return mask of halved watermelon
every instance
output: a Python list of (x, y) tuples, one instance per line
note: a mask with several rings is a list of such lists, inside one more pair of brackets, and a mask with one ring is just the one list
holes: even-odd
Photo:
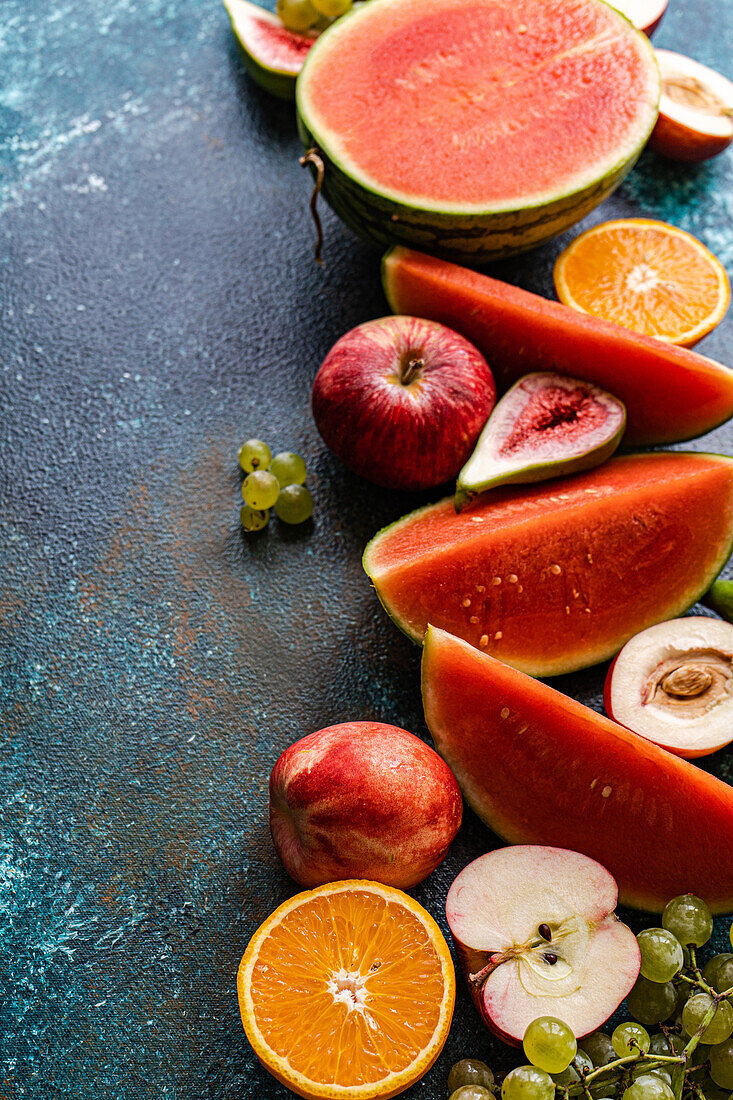
[(689, 891), (704, 898), (716, 913), (733, 909), (733, 790), (725, 783), (621, 727), (574, 700), (480, 652), (447, 633), (431, 628), (426, 639), (422, 665), (422, 687), (426, 721), (437, 749), (453, 771), (468, 803), (489, 827), (511, 843), (549, 845), (578, 851), (599, 861), (616, 878), (622, 902), (658, 913), (672, 897)]
[(660, 85), (654, 53), (647, 39), (616, 11), (599, 0), (372, 0), (361, 9), (335, 24), (310, 53), (297, 84), (296, 98), (301, 136), (306, 148), (316, 147), (325, 165), (324, 195), (338, 215), (360, 235), (376, 243), (404, 242), (450, 258), (481, 262), (523, 250), (560, 233), (595, 207), (628, 174), (656, 122)]
[(412, 513), (377, 534), (364, 551), (364, 567), (389, 615), (415, 642), (421, 642), (428, 624), (445, 629), (512, 666), (536, 676), (552, 676), (588, 666), (614, 655), (631, 636), (654, 623), (680, 615), (705, 592), (728, 558), (733, 540), (733, 458), (675, 451), (618, 457), (593, 471), (527, 487), (499, 487), (456, 515), (452, 497)]
[(234, 32), (242, 48), (246, 67), (253, 79), (267, 91), (283, 99), (293, 99), (295, 95), (295, 82), (307, 55), (315, 41), (315, 37), (295, 33), (286, 29), (280, 19), (271, 12), (248, 0), (224, 0), (224, 5), (230, 17)]

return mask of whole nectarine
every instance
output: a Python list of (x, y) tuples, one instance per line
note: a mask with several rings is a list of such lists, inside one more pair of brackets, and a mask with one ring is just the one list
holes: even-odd
[(442, 860), (462, 821), (462, 800), (456, 780), (442, 758), (416, 736), (400, 728), (375, 722), (358, 721), (332, 726), (306, 736), (285, 750), (277, 761), (270, 776), (270, 825), (275, 846), (288, 873), (299, 883), (309, 888), (341, 879), (364, 878), (403, 888), (411, 887), (431, 873)]

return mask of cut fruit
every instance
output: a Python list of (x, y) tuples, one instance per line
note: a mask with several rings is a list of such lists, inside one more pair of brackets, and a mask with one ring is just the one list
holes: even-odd
[(690, 616), (656, 624), (632, 638), (619, 653), (607, 674), (604, 693), (604, 704), (609, 717), (636, 733), (682, 757), (693, 758), (712, 753), (733, 741), (733, 626), (710, 617)]
[(555, 236), (589, 212), (619, 184), (635, 162), (656, 120), (660, 80), (650, 42), (612, 8), (595, 0), (372, 0), (360, 10), (334, 26), (308, 57), (296, 93), (300, 133), (305, 149), (315, 148), (324, 165), (323, 195), (339, 216), (359, 235), (379, 245), (402, 241), (439, 254), (478, 263), (518, 252)]
[(667, 8), (667, 0), (613, 0), (611, 6), (620, 12), (638, 29), (650, 37), (658, 26)]
[(541, 843), (574, 849), (599, 861), (617, 879), (621, 902), (654, 912), (661, 911), (671, 898), (688, 891), (704, 898), (714, 912), (723, 913), (733, 910), (733, 789), (708, 773), (648, 742), (578, 702), (484, 654), (446, 632), (430, 628), (423, 652), (422, 677), (425, 717), (436, 747), (454, 772), (468, 803), (489, 827), (511, 843)]
[(626, 419), (624, 406), (609, 394), (592, 384), (550, 373), (537, 373), (520, 380), (500, 401), (488, 419), (470, 459), (459, 473), (455, 501), (457, 509), (461, 507), (473, 496), (499, 484), (535, 482), (588, 469), (601, 464), (616, 451), (623, 434)]
[(662, 93), (659, 116), (649, 141), (650, 148), (671, 159), (686, 162), (698, 162), (717, 156), (726, 149), (733, 139), (733, 83), (717, 72), (684, 55), (665, 50), (657, 50), (656, 55), (662, 78)]
[(532, 487), (501, 487), (457, 514), (450, 499), (414, 511), (376, 535), (365, 550), (364, 565), (386, 610), (405, 633), (419, 643), (429, 623), (450, 631), (511, 665), (537, 676), (555, 675), (591, 665), (615, 654), (630, 637), (652, 624), (681, 614), (706, 590), (727, 559), (733, 539), (733, 459), (712, 455), (660, 452), (616, 458), (592, 471)]
[(691, 235), (666, 223), (645, 219), (625, 219), (597, 225), (582, 234), (559, 255), (554, 268), (555, 288), (562, 303), (582, 312), (676, 345), (691, 347), (711, 331), (722, 319), (730, 303), (730, 286), (724, 266), (704, 245)]
[(393, 1097), (423, 1076), (441, 1052), (449, 1030), (455, 998), (455, 977), (448, 947), (436, 923), (418, 903), (399, 890), (364, 880), (347, 880), (302, 893), (283, 903), (261, 926), (250, 941), (239, 968), (237, 982), (241, 1016), (248, 1039), (261, 1062), (278, 1080), (303, 1097), (354, 1100)]
[(624, 443), (628, 446), (672, 443), (702, 435), (733, 416), (733, 371), (694, 352), (662, 342), (577, 311), (489, 277), (418, 252), (396, 247), (386, 254), (383, 264), (383, 283), (391, 309), (398, 313), (415, 313), (444, 324), (463, 334), (487, 356), (500, 392), (531, 371), (546, 370), (590, 381), (614, 394), (627, 408), (627, 425)]
[(568, 1026), (577, 1039), (601, 1027), (634, 985), (639, 972), (640, 954), (635, 934), (613, 914), (619, 894), (613, 876), (595, 860), (571, 850), (537, 845), (520, 845), (494, 851), (473, 861), (455, 879), (446, 898), (446, 915), (456, 946), (459, 962), (474, 1000), (486, 1024), (506, 1041), (519, 1045), (529, 1025), (540, 1016), (556, 1017)]
[(242, 48), (246, 67), (251, 77), (267, 91), (281, 98), (290, 99), (295, 98), (295, 82), (305, 59), (316, 39), (314, 35), (299, 34), (285, 28), (281, 20), (271, 12), (248, 0), (224, 0), (224, 5), (230, 17), (234, 32)]

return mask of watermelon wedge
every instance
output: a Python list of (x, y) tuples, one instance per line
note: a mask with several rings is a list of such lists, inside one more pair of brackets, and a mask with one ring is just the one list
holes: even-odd
[(383, 284), (390, 307), (395, 313), (412, 314), (445, 324), (473, 342), (485, 354), (501, 392), (529, 372), (550, 371), (587, 380), (609, 391), (627, 406), (627, 422), (624, 446), (667, 444), (697, 437), (720, 425), (733, 415), (733, 371), (693, 351), (636, 333), (489, 277), (421, 253), (397, 247), (387, 253), (383, 261)]
[(617, 880), (622, 902), (657, 913), (673, 897), (688, 891), (704, 898), (716, 913), (733, 910), (733, 789), (718, 779), (628, 731), (572, 699), (490, 657), (440, 629), (428, 629), (422, 660), (422, 690), (426, 721), (436, 747), (454, 773), (468, 803), (490, 828), (511, 843), (549, 845), (576, 850), (599, 861)]
[(295, 95), (295, 82), (307, 55), (315, 41), (315, 37), (295, 33), (286, 29), (280, 19), (273, 13), (248, 0), (224, 0), (224, 5), (230, 17), (234, 32), (242, 48), (246, 67), (253, 79), (270, 93), (285, 99), (293, 99)]
[(452, 497), (409, 514), (377, 534), (365, 549), (363, 563), (387, 612), (408, 636), (421, 643), (428, 624), (441, 627), (515, 667), (536, 676), (552, 676), (588, 666), (614, 655), (632, 635), (662, 620), (679, 616), (705, 592), (728, 558), (733, 540), (733, 458), (675, 451), (618, 457), (591, 471), (536, 485), (499, 487), (456, 515)]
[(300, 133), (306, 150), (315, 147), (325, 167), (323, 194), (335, 211), (355, 232), (378, 245), (400, 242), (451, 258), (478, 263), (524, 250), (556, 235), (588, 213), (619, 184), (635, 162), (656, 121), (660, 88), (658, 69), (649, 41), (615, 10), (599, 0), (373, 0), (334, 25), (310, 53), (295, 91)]

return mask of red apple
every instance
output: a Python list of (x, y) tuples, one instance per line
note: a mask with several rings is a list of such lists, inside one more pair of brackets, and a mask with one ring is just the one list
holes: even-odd
[(470, 455), (479, 434), (494, 405), (497, 394), (491, 370), (481, 353), (463, 337), (440, 324), (406, 316), (391, 316), (359, 325), (338, 340), (320, 367), (313, 386), (312, 405), (316, 425), (326, 445), (356, 473), (385, 487), (415, 490), (433, 487), (455, 477)]
[(724, 151), (733, 139), (733, 83), (720, 74), (686, 56), (666, 50), (655, 50), (662, 80), (662, 93), (658, 119), (649, 141), (649, 147), (671, 159), (686, 162), (699, 162), (713, 157)]
[(308, 735), (285, 750), (276, 763), (270, 776), (270, 825), (275, 846), (287, 872), (298, 882), (308, 888), (348, 878), (368, 879), (405, 889), (423, 880), (441, 862), (460, 825), (463, 805), (455, 777), (440, 756), (413, 734), (397, 727), (373, 722), (351, 722), (326, 728)]
[(612, 0), (611, 6), (619, 11), (638, 29), (642, 31), (650, 38), (660, 22), (667, 7), (667, 0)]
[(634, 933), (613, 915), (619, 891), (610, 873), (592, 858), (566, 849), (533, 845), (521, 845), (495, 850), (469, 864), (452, 883), (446, 902), (446, 916), (456, 945), (459, 963), (484, 1022), (505, 1041), (519, 1045), (529, 1024), (540, 1015), (551, 1015), (567, 1023), (578, 1039), (600, 1027), (616, 1009), (637, 980), (640, 964), (640, 951)]
[(711, 753), (733, 742), (733, 625), (707, 616), (689, 616), (659, 623), (635, 635), (620, 651), (610, 668), (605, 682), (604, 703), (608, 715), (621, 725), (682, 757), (693, 758)]

